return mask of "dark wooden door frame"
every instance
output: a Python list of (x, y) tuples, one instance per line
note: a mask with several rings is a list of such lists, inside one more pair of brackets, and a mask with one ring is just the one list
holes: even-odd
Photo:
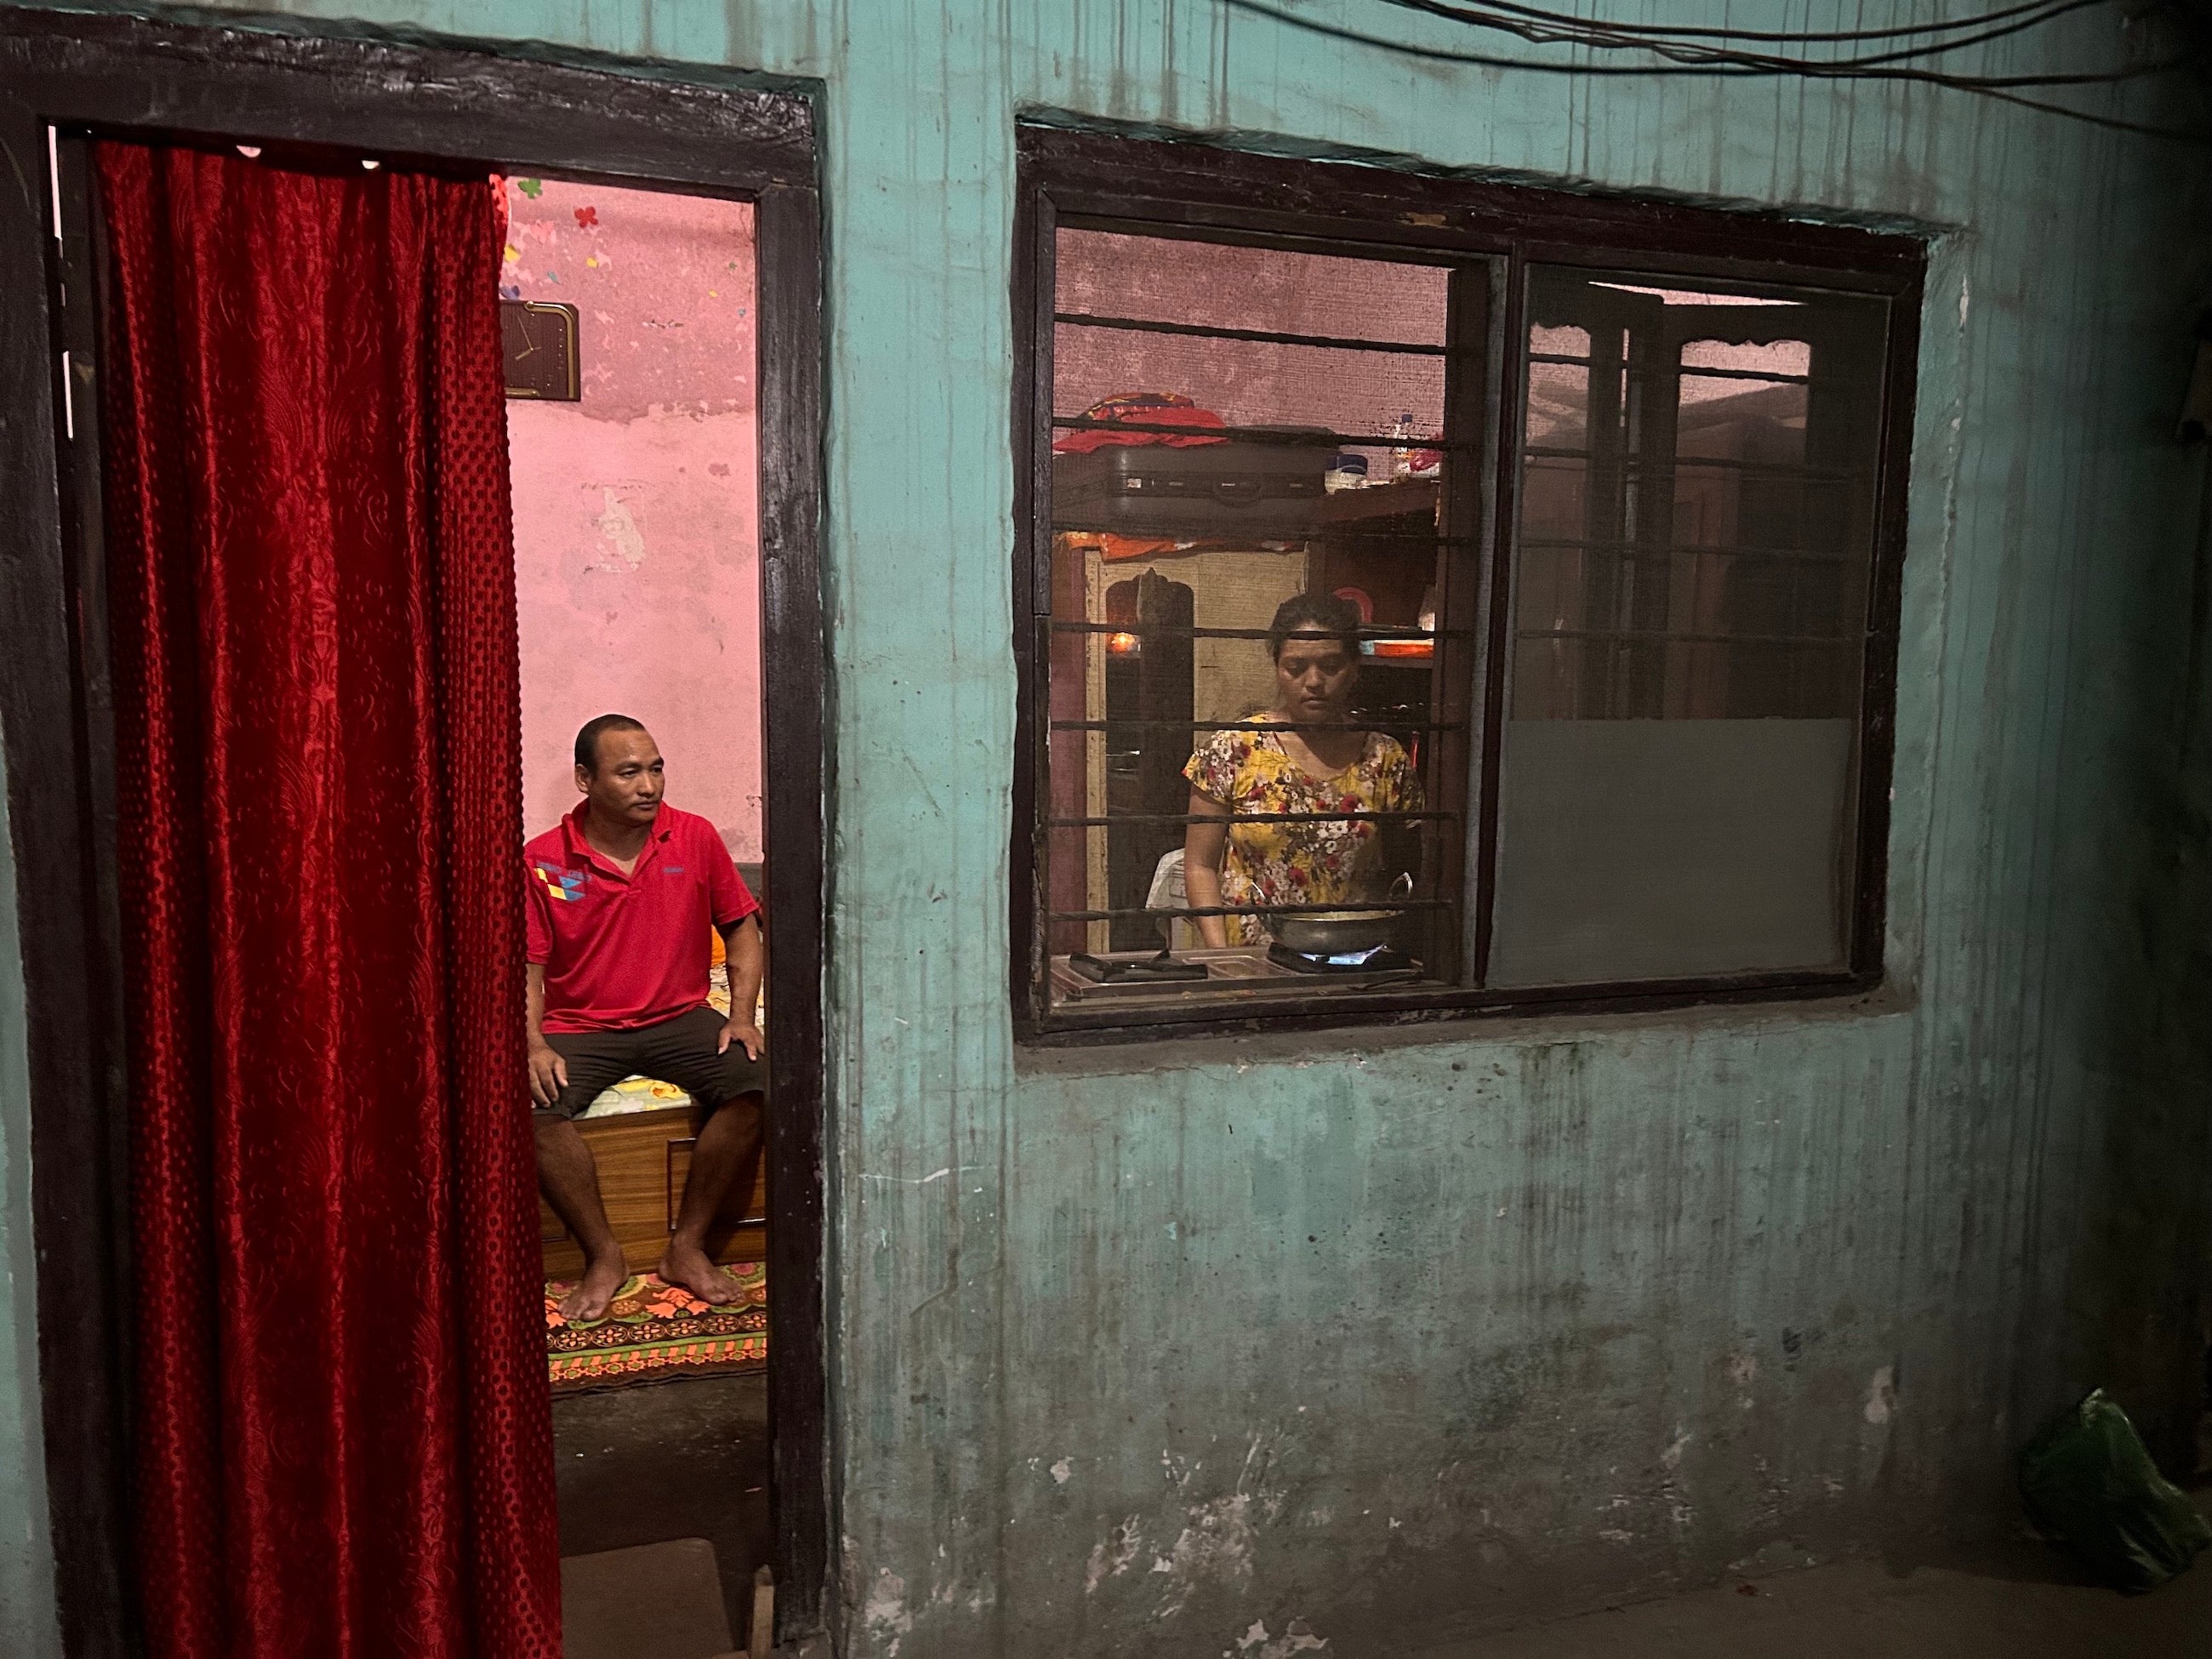
[[(819, 574), (822, 427), (821, 225), (812, 86), (753, 77), (426, 45), (0, 8), (0, 714), (22, 938), (37, 953), (27, 973), (33, 1203), (46, 1462), (64, 1649), (76, 1659), (109, 1659), (136, 1649), (128, 1566), (130, 1279), (122, 1091), (121, 924), (115, 899), (112, 726), (108, 719), (91, 359), (97, 344), (82, 151), (64, 144), (50, 176), (47, 130), (335, 147), (430, 167), (541, 173), (752, 200), (757, 212), (762, 565), (766, 732), (769, 1050), (775, 1113), (769, 1153), (772, 1497), (780, 1633), (818, 1628), (828, 1589), (830, 1468), (825, 1415), (822, 1149), (825, 659)], [(55, 201), (66, 199), (67, 241), (54, 239)], [(65, 406), (78, 415), (75, 442), (60, 432)]]

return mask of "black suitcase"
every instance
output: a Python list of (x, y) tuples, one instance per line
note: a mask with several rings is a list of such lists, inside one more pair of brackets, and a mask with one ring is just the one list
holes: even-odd
[(1334, 447), (1331, 443), (1259, 443), (1231, 441), (1206, 445), (1107, 445), (1085, 453), (1060, 453), (1054, 456), (1053, 520), (1055, 527), (1186, 539), (1303, 539), (1315, 535)]

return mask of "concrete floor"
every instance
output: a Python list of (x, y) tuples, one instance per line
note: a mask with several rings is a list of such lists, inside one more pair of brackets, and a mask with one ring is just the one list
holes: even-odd
[[(2206, 1659), (2212, 1655), (2212, 1555), (2155, 1593), (2130, 1597), (2083, 1583), (2065, 1560), (2039, 1544), (2023, 1540), (2017, 1547), (1991, 1550), (1972, 1564), (1894, 1573), (1875, 1560), (1854, 1560), (1767, 1577), (1455, 1644), (1405, 1651), (1401, 1659), (1563, 1659), (1601, 1654), (1618, 1659)], [(1331, 1644), (1349, 1654), (1363, 1651), (1355, 1641)]]
[[(2124, 1596), (2088, 1583), (2050, 1547), (2024, 1537), (1941, 1565), (1897, 1572), (1868, 1559), (1774, 1575), (1452, 1644), (1395, 1650), (1390, 1659), (2212, 1659), (2212, 1553), (2175, 1582), (2146, 1596)], [(562, 1556), (580, 1556), (678, 1539), (704, 1539), (713, 1546), (730, 1628), (741, 1639), (749, 1617), (751, 1574), (769, 1549), (766, 1378), (757, 1375), (679, 1381), (556, 1400), (554, 1410)], [(1328, 1650), (1351, 1658), (1377, 1653), (1352, 1629), (1333, 1631)], [(2197, 1497), (2212, 1508), (2210, 1489)]]
[(752, 1573), (769, 1559), (769, 1445), (765, 1374), (755, 1374), (672, 1381), (555, 1399), (553, 1411), (562, 1555), (566, 1559), (680, 1539), (703, 1539), (713, 1546), (730, 1629), (742, 1638), (750, 1614)]
[(704, 1539), (687, 1539), (563, 1558), (562, 1564), (562, 1659), (726, 1659), (735, 1651), (714, 1551)]

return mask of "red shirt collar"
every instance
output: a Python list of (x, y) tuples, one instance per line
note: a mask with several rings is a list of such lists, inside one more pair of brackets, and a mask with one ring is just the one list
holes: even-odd
[(589, 800), (581, 801), (562, 822), (564, 851), (571, 858), (580, 859), (618, 880), (635, 878), (658, 846), (672, 838), (673, 827), (662, 827), (668, 811), (664, 803), (661, 820), (657, 820), (628, 877), (607, 857), (591, 846), (583, 830), (589, 811)]

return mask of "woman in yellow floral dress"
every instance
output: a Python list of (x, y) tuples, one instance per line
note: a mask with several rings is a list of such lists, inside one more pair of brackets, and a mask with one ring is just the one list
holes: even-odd
[[(1251, 718), (1267, 728), (1218, 731), (1200, 744), (1183, 770), (1192, 784), (1184, 865), (1186, 900), (1190, 907), (1352, 904), (1381, 899), (1389, 884), (1382, 855), (1382, 825), (1371, 818), (1307, 822), (1238, 822), (1245, 814), (1421, 811), (1420, 784), (1404, 748), (1386, 734), (1347, 727), (1350, 699), (1358, 671), (1358, 613), (1340, 599), (1310, 594), (1294, 597), (1279, 607), (1267, 638), (1277, 678), (1274, 707)], [(1269, 942), (1261, 916), (1195, 917), (1206, 945)]]

